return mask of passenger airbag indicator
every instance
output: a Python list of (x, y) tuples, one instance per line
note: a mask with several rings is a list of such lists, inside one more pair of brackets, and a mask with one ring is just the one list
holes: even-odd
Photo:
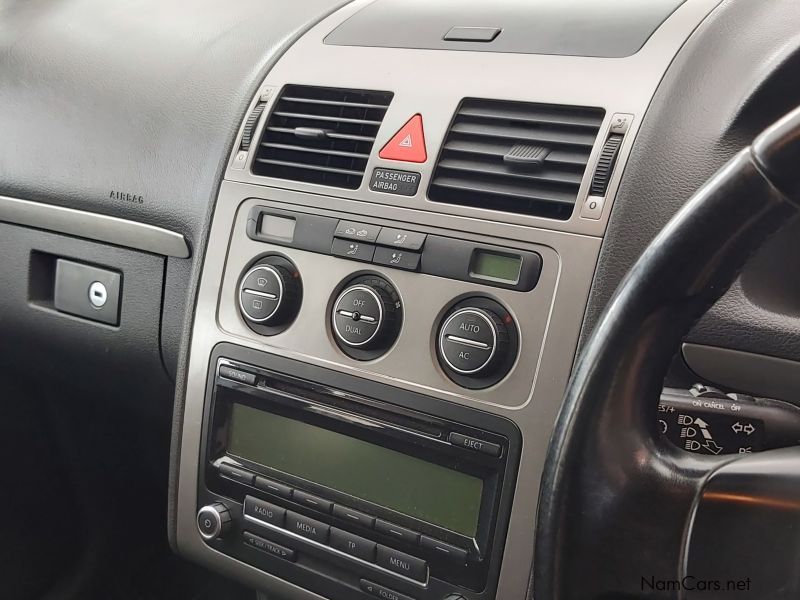
[(381, 168), (374, 168), (370, 182), (370, 189), (373, 191), (406, 196), (414, 196), (418, 189), (421, 178), (421, 174), (416, 172)]

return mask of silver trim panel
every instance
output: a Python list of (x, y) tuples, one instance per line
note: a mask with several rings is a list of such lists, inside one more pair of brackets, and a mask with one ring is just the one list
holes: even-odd
[[(177, 545), (183, 555), (275, 592), (303, 600), (320, 597), (211, 549), (201, 539), (193, 522), (197, 507), (198, 460), (209, 358), (216, 343), (229, 342), (421, 393), (434, 399), (466, 405), (514, 420), (522, 433), (524, 442), (496, 598), (526, 598), (533, 561), (535, 521), (540, 479), (549, 441), (571, 369), (599, 251), (615, 195), (639, 127), (655, 91), (674, 56), (700, 22), (719, 4), (719, 0), (686, 0), (633, 56), (621, 59), (333, 46), (323, 44), (324, 36), (373, 0), (356, 0), (319, 23), (293, 45), (269, 73), (245, 114), (249, 114), (262, 92), (273, 92), (252, 137), (258, 141), (278, 93), (285, 83), (393, 91), (395, 95), (379, 131), (359, 190), (347, 190), (251, 175), (252, 152), (237, 162), (237, 151), (231, 155), (215, 209), (197, 302), (188, 366), (177, 500)], [(607, 113), (590, 158), (571, 219), (562, 221), (431, 202), (426, 198), (429, 181), (447, 130), (461, 100), (466, 97), (603, 107)], [(525, 293), (438, 278), (273, 246), (248, 239), (241, 229), (248, 208), (258, 205), (274, 205), (282, 208), (412, 229), (416, 226), (441, 235), (512, 248), (535, 249), (543, 258), (542, 278), (534, 291)], [(436, 359), (436, 328), (452, 301), (473, 295), (481, 289), (507, 307), (519, 326), (520, 348), (516, 364), (504, 380), (486, 390), (465, 390), (449, 380)], [(327, 323), (335, 284), (365, 270), (383, 275), (399, 291), (404, 308), (404, 328), (392, 349), (376, 361), (355, 361), (339, 350)], [(255, 257), (270, 250), (291, 256), (302, 271), (312, 273), (296, 323), (279, 335), (262, 339), (245, 326), (232, 301), (238, 275)], [(373, 168), (400, 168), (402, 163), (378, 159), (377, 152), (413, 114), (423, 114), (428, 160), (412, 169), (422, 174), (418, 192), (410, 197), (372, 192), (368, 186)], [(604, 201), (589, 218), (580, 215), (601, 150), (617, 112), (632, 116)]]
[(20, 225), (66, 234), (144, 251), (165, 256), (180, 258), (189, 258), (191, 254), (188, 244), (182, 235), (156, 226), (111, 216), (64, 207), (8, 197), (0, 195), (0, 221)]

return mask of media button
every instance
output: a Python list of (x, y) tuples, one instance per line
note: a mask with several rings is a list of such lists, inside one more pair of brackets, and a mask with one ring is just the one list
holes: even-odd
[(309, 508), (329, 514), (331, 512), (332, 502), (313, 495), (300, 490), (295, 489), (293, 492), (292, 497), (295, 501)]
[(375, 557), (377, 543), (342, 530), (335, 528), (331, 528), (330, 533), (330, 545), (337, 550), (369, 562), (373, 562)]
[(283, 527), (286, 513), (286, 509), (250, 496), (246, 496), (243, 510), (245, 515), (276, 526)]
[(423, 560), (382, 545), (378, 545), (377, 550), (377, 564), (386, 569), (412, 579), (423, 582), (427, 580), (427, 563)]
[(296, 551), (246, 531), (243, 534), (243, 540), (245, 544), (258, 550), (289, 561), (295, 561), (296, 557)]
[(417, 544), (420, 538), (420, 533), (381, 519), (377, 519), (375, 523), (375, 530), (397, 540), (406, 542), (412, 544)]
[(413, 598), (401, 593), (397, 592), (378, 583), (363, 579), (360, 579), (360, 586), (362, 590), (374, 596), (383, 600), (413, 600)]
[(344, 520), (346, 522), (360, 525), (364, 527), (371, 528), (375, 525), (376, 517), (336, 504), (333, 508), (333, 515)]
[(314, 520), (293, 512), (287, 512), (286, 528), (291, 532), (323, 544), (327, 543), (330, 526), (324, 523)]

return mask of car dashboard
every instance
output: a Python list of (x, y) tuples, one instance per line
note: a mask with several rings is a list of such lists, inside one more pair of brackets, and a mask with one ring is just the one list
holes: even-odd
[[(798, 102), (780, 82), (798, 59), (785, 34), (799, 19), (788, 3), (682, 0), (548, 3), (369, 0), (298, 3), (139, 3), (133, 12), (97, 3), (35, 3), (0, 7), (0, 183), (0, 274), (7, 290), (0, 300), (4, 372), (30, 373), (33, 361), (45, 383), (127, 404), (171, 430), (166, 532), (176, 554), (276, 599), (486, 600), (530, 597), (540, 485), (551, 435), (576, 358), (629, 266), (696, 188), (755, 133)], [(796, 282), (768, 266), (797, 247), (792, 224), (755, 257), (732, 290), (698, 323), (675, 360), (666, 385), (703, 395), (712, 386), (792, 404), (800, 349), (792, 303)], [(741, 452), (737, 444), (690, 447), (670, 406), (687, 406), (685, 394), (671, 390), (663, 397), (665, 436), (691, 452)], [(729, 32), (742, 22), (756, 24), (736, 44)]]

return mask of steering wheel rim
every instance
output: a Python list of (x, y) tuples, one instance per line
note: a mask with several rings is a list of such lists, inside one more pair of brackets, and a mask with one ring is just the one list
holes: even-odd
[[(676, 215), (648, 247), (621, 284), (577, 362), (551, 440), (542, 481), (537, 522), (533, 593), (539, 600), (641, 597), (641, 576), (650, 576), (664, 580), (680, 579), (686, 571), (691, 525), (703, 488), (710, 475), (740, 457), (692, 455), (656, 442), (657, 403), (670, 362), (693, 324), (731, 286), (749, 256), (795, 214), (800, 193), (800, 112), (799, 108), (774, 124), (718, 171)], [(675, 590), (652, 594), (647, 597), (676, 597)]]

